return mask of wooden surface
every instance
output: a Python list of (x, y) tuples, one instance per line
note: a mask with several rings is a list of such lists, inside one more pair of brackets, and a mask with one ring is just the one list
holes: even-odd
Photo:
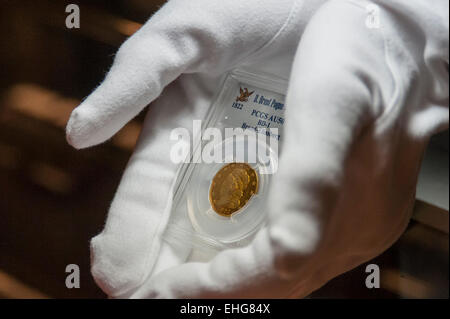
[[(67, 30), (64, 25), (66, 3), (62, 1), (7, 1), (0, 2), (1, 61), (0, 94), (0, 298), (105, 298), (104, 294), (97, 288), (89, 273), (89, 240), (102, 229), (108, 207), (140, 130), (142, 117), (138, 117), (110, 141), (98, 147), (77, 152), (67, 145), (64, 135), (64, 126), (71, 111), (102, 79), (119, 44), (138, 28), (162, 1), (79, 1), (82, 17), (80, 30)], [(416, 206), (415, 219), (398, 243), (381, 256), (372, 261), (380, 266), (382, 273), (382, 288), (375, 290), (365, 288), (365, 265), (333, 280), (311, 296), (316, 298), (335, 297), (370, 298), (383, 297), (413, 297), (448, 298), (448, 213), (419, 201)], [(65, 285), (65, 266), (72, 263), (79, 264), (81, 271), (81, 289), (67, 289)]]

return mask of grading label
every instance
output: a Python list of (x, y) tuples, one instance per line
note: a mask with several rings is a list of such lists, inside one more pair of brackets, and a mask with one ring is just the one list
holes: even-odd
[[(263, 89), (244, 83), (234, 84), (236, 95), (228, 95), (226, 103), (226, 108), (220, 123), (223, 127), (249, 129), (258, 132), (265, 130), (265, 134), (270, 134), (271, 137), (280, 140), (283, 125), (285, 121), (284, 117), (285, 103), (284, 95)], [(269, 129), (277, 127), (279, 134), (272, 134)]]

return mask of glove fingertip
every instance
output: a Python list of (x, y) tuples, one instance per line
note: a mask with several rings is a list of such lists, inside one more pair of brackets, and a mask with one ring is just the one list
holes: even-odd
[(92, 125), (90, 125), (89, 118), (86, 113), (82, 108), (82, 104), (72, 112), (72, 113), (67, 124), (66, 129), (66, 139), (69, 144), (76, 149), (81, 149), (86, 148), (93, 145), (89, 140), (89, 136), (91, 131), (93, 131)]

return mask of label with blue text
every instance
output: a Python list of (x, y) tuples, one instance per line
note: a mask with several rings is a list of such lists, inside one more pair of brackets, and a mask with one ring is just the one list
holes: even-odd
[(253, 130), (257, 132), (264, 130), (267, 135), (271, 128), (277, 128), (279, 133), (270, 136), (280, 140), (282, 130), (285, 120), (284, 116), (285, 104), (285, 99), (284, 95), (240, 83), (236, 91), (236, 95), (231, 98), (225, 105), (226, 109), (220, 123), (226, 127), (236, 127)]

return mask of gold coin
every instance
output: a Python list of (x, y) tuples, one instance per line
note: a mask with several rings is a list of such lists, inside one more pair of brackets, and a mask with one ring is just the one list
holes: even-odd
[(246, 205), (253, 195), (257, 193), (258, 189), (258, 176), (255, 170), (251, 166), (246, 163), (232, 163), (224, 166), (218, 171), (212, 180), (209, 193), (209, 200), (214, 211), (220, 215), (228, 217)]

